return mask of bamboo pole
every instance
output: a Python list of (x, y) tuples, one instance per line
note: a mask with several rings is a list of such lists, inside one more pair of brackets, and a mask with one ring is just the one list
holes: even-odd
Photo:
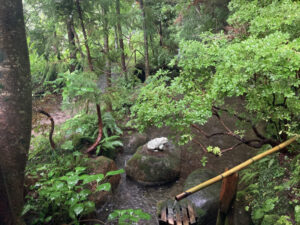
[(266, 156), (278, 151), (284, 148), (289, 145), (293, 142), (298, 138), (300, 137), (299, 135), (298, 135), (280, 144), (265, 152), (251, 158), (246, 161), (227, 171), (219, 175), (200, 184), (196, 186), (191, 188), (180, 194), (176, 195), (175, 199), (178, 201), (183, 199), (192, 194), (214, 183), (219, 181), (228, 176), (246, 167), (254, 162), (263, 158)]

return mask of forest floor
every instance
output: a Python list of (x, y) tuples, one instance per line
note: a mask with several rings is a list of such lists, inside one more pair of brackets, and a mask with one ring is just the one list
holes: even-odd
[[(207, 157), (207, 162), (205, 167), (219, 173), (224, 172), (225, 168), (231, 168), (248, 159), (257, 153), (256, 150), (244, 145), (241, 145), (234, 149), (225, 153), (220, 157), (204, 152), (202, 148), (196, 142), (191, 142), (181, 147), (182, 151), (181, 175), (179, 180), (175, 184), (164, 187), (159, 190), (156, 188), (141, 189), (130, 183), (131, 187), (137, 189), (135, 195), (138, 193), (147, 193), (142, 198), (152, 198), (152, 200), (145, 200), (147, 201), (151, 201), (149, 210), (155, 215), (155, 206), (160, 197), (160, 200), (173, 197), (182, 191), (183, 184), (188, 175), (196, 169), (203, 167), (202, 162), (203, 156)], [(53, 118), (56, 125), (62, 124), (76, 114), (69, 110), (61, 110), (61, 104), (62, 100), (60, 96), (51, 95), (44, 98), (35, 100), (33, 104), (34, 105), (33, 122), (33, 130), (32, 135), (36, 135), (42, 133), (48, 133), (50, 128), (50, 122), (48, 118), (37, 112), (38, 109), (42, 109), (50, 114)], [(233, 139), (227, 136), (220, 136), (208, 139), (202, 136), (196, 136), (194, 140), (201, 143), (206, 146), (218, 146), (221, 148), (228, 148), (232, 146), (236, 143)], [(180, 135), (166, 127), (161, 129), (155, 128), (149, 128), (146, 132), (149, 139), (165, 136)], [(207, 133), (224, 132), (224, 128), (217, 119), (213, 117), (201, 128)], [(223, 121), (230, 129), (234, 130), (236, 121), (231, 117), (225, 114), (223, 116)], [(125, 202), (125, 205), (120, 207), (134, 207)], [(137, 203), (141, 201), (141, 197), (137, 196)], [(249, 131), (246, 135), (250, 136), (254, 135)], [(128, 196), (132, 203), (132, 196)], [(125, 132), (124, 132), (124, 135), (131, 135)]]

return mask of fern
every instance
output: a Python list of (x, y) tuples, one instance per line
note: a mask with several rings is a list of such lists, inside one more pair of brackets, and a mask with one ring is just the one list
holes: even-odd
[(103, 133), (104, 137), (109, 137), (109, 133), (111, 135), (113, 134), (120, 135), (122, 134), (122, 130), (118, 127), (114, 118), (110, 112), (105, 112), (102, 117), (103, 125)]
[(117, 147), (122, 147), (123, 145), (123, 143), (119, 140), (120, 136), (114, 135), (115, 136), (105, 137), (100, 143), (101, 148), (103, 148), (107, 150), (112, 150), (116, 148)]

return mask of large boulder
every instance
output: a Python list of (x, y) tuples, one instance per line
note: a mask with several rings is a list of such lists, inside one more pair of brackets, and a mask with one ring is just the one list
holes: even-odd
[(134, 154), (137, 150), (137, 148), (143, 145), (147, 142), (148, 138), (146, 134), (142, 133), (135, 132), (135, 133), (130, 134), (130, 135), (125, 137), (122, 141), (124, 145), (124, 149), (125, 153)]
[[(105, 175), (107, 172), (111, 171), (118, 170), (117, 166), (113, 160), (103, 156), (99, 156), (101, 157), (93, 158), (89, 159), (86, 163), (86, 165), (88, 169), (89, 174), (97, 174), (101, 173)], [(90, 196), (90, 200), (94, 202), (95, 202), (96, 208), (98, 208), (102, 206), (107, 200), (110, 195), (112, 195), (112, 192), (117, 188), (120, 181), (121, 177), (120, 175), (116, 175), (109, 177), (107, 181), (111, 184), (111, 191), (99, 191), (94, 193)], [(92, 183), (89, 188), (93, 191), (96, 189), (96, 185)]]
[(126, 168), (125, 166), (126, 175), (141, 184), (146, 185), (159, 185), (168, 183), (174, 181), (179, 177), (180, 173), (180, 149), (175, 147), (170, 141), (166, 141), (166, 138), (164, 138), (159, 141), (155, 139), (140, 147), (139, 147), (137, 151), (127, 163)]
[[(187, 197), (187, 200), (191, 201), (195, 207), (198, 219), (198, 223), (196, 224), (203, 225), (216, 225), (216, 218), (218, 213), (219, 201), (219, 197), (221, 185), (221, 181), (216, 183), (197, 192)], [(203, 182), (216, 176), (217, 174), (210, 170), (201, 168), (192, 172), (187, 178), (184, 184), (184, 190), (189, 189)]]

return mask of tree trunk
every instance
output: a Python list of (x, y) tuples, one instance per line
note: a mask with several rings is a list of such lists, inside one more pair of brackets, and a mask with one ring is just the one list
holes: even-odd
[(71, 27), (73, 34), (74, 34), (77, 45), (77, 49), (80, 53), (82, 60), (84, 60), (85, 56), (83, 53), (83, 52), (81, 48), (80, 40), (76, 31), (75, 26), (74, 28), (74, 23), (72, 23)]
[(118, 34), (119, 44), (121, 51), (121, 61), (122, 71), (124, 75), (126, 80), (128, 80), (127, 73), (126, 63), (125, 60), (124, 43), (123, 38), (122, 27), (120, 21), (121, 21), (120, 14), (120, 0), (116, 0), (116, 4), (117, 22), (117, 28)]
[(55, 29), (56, 29), (54, 26), (54, 46), (53, 44), (54, 50), (55, 52), (58, 60), (61, 60), (61, 57), (58, 45), (57, 38), (57, 34)]
[(30, 141), (31, 127), (31, 93), (30, 72), (29, 59), (25, 33), (22, 0), (0, 0), (0, 147), (0, 225), (19, 225), (24, 224), (21, 218), (21, 213), (24, 201), (23, 199), (24, 173)]
[[(109, 57), (109, 36), (108, 21), (107, 17), (108, 7), (107, 8), (104, 4), (102, 7), (102, 11), (104, 19), (103, 23), (104, 37), (104, 51), (106, 60), (105, 65), (105, 72), (107, 84), (107, 88), (108, 90), (111, 86), (111, 63)], [(108, 111), (112, 111), (112, 106), (110, 101), (108, 100), (107, 104), (108, 108)]]
[(163, 22), (159, 21), (159, 30), (160, 42), (160, 46), (163, 47), (163, 34), (162, 23)]
[(144, 47), (145, 63), (145, 80), (149, 77), (150, 71), (149, 65), (149, 61), (148, 44), (148, 37), (147, 33), (146, 20), (145, 9), (143, 0), (140, 0), (140, 6), (142, 13), (143, 26), (144, 38)]
[(74, 33), (72, 29), (73, 23), (73, 18), (68, 18), (67, 22), (68, 40), (69, 44), (70, 58), (71, 61), (69, 70), (71, 71), (69, 72), (74, 72), (76, 67), (76, 63), (75, 63), (77, 59), (76, 56), (76, 46), (74, 37), (75, 37)]
[(93, 64), (92, 65), (92, 60), (89, 47), (88, 43), (87, 36), (83, 20), (82, 10), (80, 6), (79, 0), (76, 0), (76, 5), (78, 14), (80, 21), (83, 34), (85, 42), (85, 45), (87, 53), (89, 67), (91, 71), (94, 71)]

